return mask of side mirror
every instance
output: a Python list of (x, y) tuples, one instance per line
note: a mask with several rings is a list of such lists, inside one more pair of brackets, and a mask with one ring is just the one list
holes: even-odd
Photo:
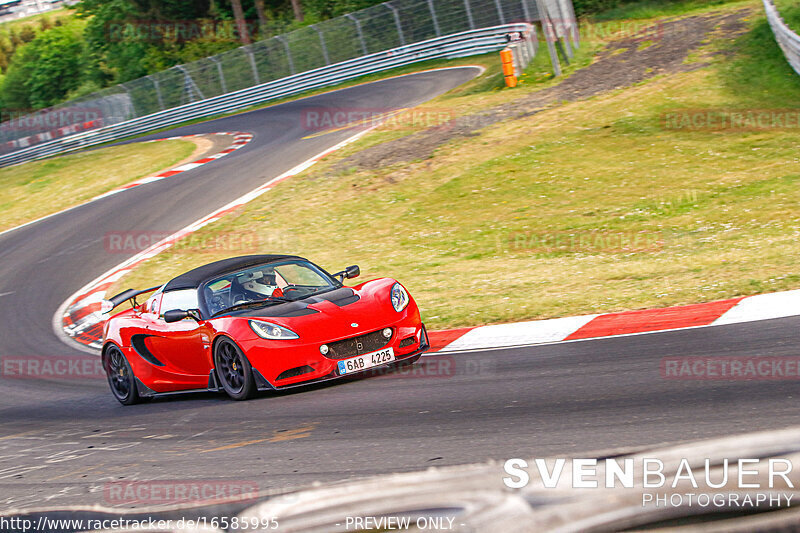
[(359, 276), (360, 274), (360, 269), (358, 265), (351, 265), (346, 268), (344, 272), (344, 278), (349, 279), (355, 278)]
[(351, 279), (360, 276), (360, 269), (358, 265), (351, 265), (344, 270), (336, 273), (332, 277), (338, 277), (342, 281), (345, 279)]
[(195, 309), (190, 310), (170, 310), (165, 312), (163, 316), (164, 321), (168, 323), (172, 323), (177, 322), (186, 318), (191, 318), (199, 322), (200, 318), (199, 310)]

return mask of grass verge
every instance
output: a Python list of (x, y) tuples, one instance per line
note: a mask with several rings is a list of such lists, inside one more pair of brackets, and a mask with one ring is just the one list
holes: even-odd
[[(480, 135), (447, 143), (432, 158), (370, 172), (354, 170), (334, 173), (325, 164), (282, 184), (238, 213), (202, 230), (201, 242), (244, 232), (259, 234), (268, 251), (300, 253), (332, 269), (359, 262), (364, 278), (389, 275), (404, 281), (420, 303), (427, 323), (434, 329), (477, 324), (683, 304), (799, 287), (800, 227), (796, 214), (800, 208), (800, 165), (795, 148), (800, 140), (798, 128), (748, 127), (701, 129), (666, 120), (690, 109), (704, 116), (729, 116), (729, 111), (800, 108), (800, 81), (784, 61), (763, 17), (753, 17), (751, 30), (734, 43), (714, 43), (723, 53), (714, 56), (711, 65), (694, 71), (659, 77), (645, 83), (486, 128)], [(152, 285), (199, 264), (231, 255), (229, 250), (202, 249), (189, 253), (184, 249), (159, 255), (120, 283), (119, 287)], [(479, 107), (485, 94), (446, 97), (453, 106)], [(392, 132), (382, 132), (363, 142), (369, 144)]]
[(729, 7), (737, 4), (741, 5), (752, 4), (745, 1), (739, 0), (646, 0), (627, 4), (591, 15), (589, 19), (597, 21), (650, 19), (658, 17), (675, 17), (721, 7)]
[(195, 142), (180, 140), (166, 141), (109, 147), (91, 151), (72, 154), (0, 169), (0, 188), (5, 192), (0, 203), (0, 231), (5, 230), (76, 205), (137, 179), (167, 168), (190, 156), (196, 148)]
[(786, 24), (796, 33), (800, 32), (800, 7), (795, 0), (775, 0), (775, 4)]

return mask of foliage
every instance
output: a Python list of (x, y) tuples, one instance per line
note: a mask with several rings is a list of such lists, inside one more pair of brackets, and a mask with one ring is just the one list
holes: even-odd
[(800, 32), (800, 5), (794, 0), (776, 0), (775, 4), (784, 20), (795, 32)]
[(78, 87), (81, 83), (85, 58), (84, 51), (84, 44), (78, 23), (51, 28), (39, 34), (28, 43), (18, 47), (8, 67), (0, 92), (0, 97), (5, 107), (14, 109), (43, 108), (62, 101), (68, 93)]

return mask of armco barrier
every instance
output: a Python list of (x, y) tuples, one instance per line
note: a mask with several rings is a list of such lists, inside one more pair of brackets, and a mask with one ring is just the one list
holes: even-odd
[(800, 36), (789, 28), (780, 15), (776, 7), (771, 0), (763, 0), (764, 7), (769, 24), (775, 36), (776, 41), (781, 48), (787, 60), (795, 71), (800, 75)]
[(7, 166), (79, 149), (178, 124), (190, 120), (243, 109), (253, 105), (332, 85), (373, 73), (432, 59), (463, 57), (501, 50), (507, 43), (507, 35), (516, 32), (535, 35), (531, 23), (514, 23), (467, 31), (412, 44), (334, 64), (219, 96), (198, 101), (105, 127), (20, 149), (0, 157), (0, 166)]

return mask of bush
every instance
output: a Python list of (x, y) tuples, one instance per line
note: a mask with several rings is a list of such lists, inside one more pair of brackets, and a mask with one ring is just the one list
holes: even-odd
[(35, 108), (42, 108), (61, 102), (69, 92), (74, 90), (80, 85), (84, 64), (84, 46), (80, 33), (75, 27), (61, 26), (42, 32), (29, 43), (18, 48), (12, 59), (0, 90), (0, 98), (7, 107), (18, 109)]

